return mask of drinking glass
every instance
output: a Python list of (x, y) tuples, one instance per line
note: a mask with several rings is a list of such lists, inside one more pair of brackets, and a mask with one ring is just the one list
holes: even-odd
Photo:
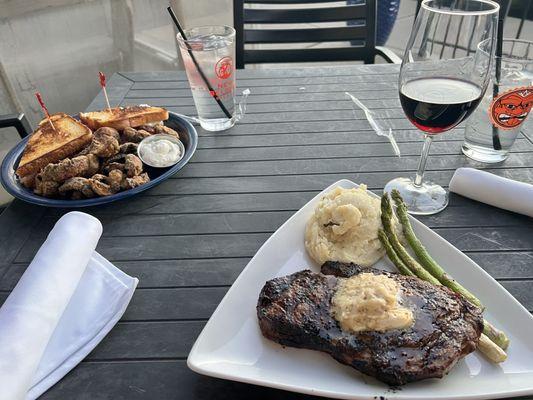
[[(463, 153), (474, 160), (487, 163), (497, 163), (505, 160), (520, 131), (526, 129), (525, 122), (531, 110), (533, 103), (533, 42), (515, 39), (504, 39), (502, 43), (502, 57), (495, 56), (495, 64), (499, 62), (499, 73), (497, 77), (495, 72), (497, 68), (493, 68), (492, 78), (485, 95), (479, 106), (469, 119), (466, 125), (464, 142), (462, 148)], [(490, 57), (484, 50), (485, 43), (481, 43), (479, 51), (483, 57)]]
[[(410, 213), (427, 215), (436, 213), (444, 209), (448, 202), (448, 194), (441, 186), (423, 179), (427, 159), (432, 141), (435, 136), (455, 127), (469, 116), (479, 103), (488, 86), (494, 50), (498, 19), (499, 5), (491, 0), (423, 0), (408, 42), (401, 67), (399, 81), (399, 95), (402, 108), (412, 124), (423, 132), (425, 139), (415, 178), (397, 178), (389, 182), (384, 189), (386, 193), (396, 188), (402, 196)], [(480, 57), (476, 51), (480, 43), (486, 41), (490, 57)]]
[(236, 123), (235, 102), (235, 73), (234, 69), (235, 51), (235, 30), (231, 26), (220, 26), (202, 26), (185, 30), (186, 40), (178, 32), (177, 39), (183, 60), (201, 127), (209, 131), (218, 131), (228, 129)]

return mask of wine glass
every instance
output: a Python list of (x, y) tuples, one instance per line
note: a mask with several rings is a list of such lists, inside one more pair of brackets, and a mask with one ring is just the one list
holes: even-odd
[[(405, 114), (412, 124), (424, 132), (425, 140), (415, 178), (397, 178), (389, 182), (384, 189), (385, 193), (397, 188), (402, 196), (410, 213), (427, 215), (436, 213), (444, 209), (448, 202), (448, 195), (445, 189), (434, 183), (423, 180), (426, 163), (432, 141), (435, 135), (452, 129), (468, 117), (480, 102), (489, 83), (495, 44), (498, 19), (499, 5), (491, 0), (424, 0), (422, 4), (410, 36), (401, 66), (399, 81), (399, 91), (400, 101)], [(481, 43), (491, 57), (481, 57), (478, 50)]]

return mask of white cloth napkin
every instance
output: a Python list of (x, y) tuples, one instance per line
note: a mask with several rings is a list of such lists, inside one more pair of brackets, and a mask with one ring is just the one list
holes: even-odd
[(458, 168), (452, 178), (449, 187), (451, 191), (480, 202), (511, 211), (533, 217), (533, 185), (505, 178), (483, 171), (471, 168)]
[(102, 233), (101, 223), (95, 217), (79, 212), (70, 212), (62, 217), (56, 224), (0, 310), (0, 400), (35, 399), (58, 381), (84, 358), (103, 338), (122, 316), (139, 281), (123, 273), (94, 250)]

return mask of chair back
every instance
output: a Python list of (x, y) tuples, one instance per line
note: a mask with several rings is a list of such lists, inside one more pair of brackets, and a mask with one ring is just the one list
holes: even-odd
[[(420, 50), (428, 51), (432, 54), (437, 54), (441, 57), (449, 56), (454, 57), (462, 55), (467, 56), (476, 51), (477, 45), (472, 42), (474, 35), (473, 29), (476, 25), (471, 25), (465, 26), (463, 23), (466, 18), (462, 17), (457, 21), (452, 24), (450, 20), (441, 20), (438, 16), (435, 23), (432, 27), (427, 26), (427, 47)], [(496, 0), (500, 5), (500, 12), (504, 19), (507, 17), (511, 0)], [(415, 19), (418, 14), (423, 0), (417, 0), (417, 5)]]
[[(531, 40), (531, 37), (528, 38), (526, 33), (523, 32), (524, 25), (528, 20), (530, 24), (533, 19), (533, 0), (505, 0), (510, 2), (509, 11), (507, 17), (517, 18), (519, 22), (516, 30), (514, 36), (515, 39), (526, 39)], [(503, 6), (500, 0), (500, 4), (503, 9)]]
[[(246, 63), (271, 63), (356, 60), (372, 63), (375, 55), (375, 34), (376, 4), (375, 0), (367, 0), (358, 4), (339, 4), (338, 0), (234, 0), (234, 24), (236, 31), (236, 63), (238, 68), (243, 68)], [(303, 44), (317, 42), (341, 42), (342, 47), (316, 48), (281, 48), (285, 45), (297, 43)], [(264, 44), (275, 45), (276, 48), (247, 49), (246, 44)], [(285, 28), (289, 24), (314, 24), (312, 27)], [(298, 8), (279, 7), (289, 5), (303, 5)], [(319, 5), (308, 6), (310, 3), (323, 3)], [(251, 28), (245, 26), (251, 24), (259, 26)], [(269, 27), (260, 27), (266, 23)], [(351, 25), (345, 25), (349, 20)], [(334, 22), (338, 24), (323, 24)], [(344, 23), (340, 27), (339, 21)]]

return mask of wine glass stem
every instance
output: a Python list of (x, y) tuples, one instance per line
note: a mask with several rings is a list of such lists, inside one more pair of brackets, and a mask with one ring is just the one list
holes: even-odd
[(417, 170), (416, 176), (413, 183), (415, 187), (422, 187), (423, 176), (425, 171), (427, 158), (428, 157), (433, 137), (432, 135), (425, 135), (425, 139), (422, 151)]

